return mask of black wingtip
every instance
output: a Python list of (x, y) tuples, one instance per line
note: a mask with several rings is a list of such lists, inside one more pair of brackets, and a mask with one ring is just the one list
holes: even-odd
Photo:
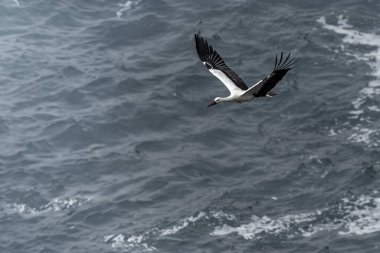
[(200, 48), (204, 48), (205, 46), (207, 47), (208, 45), (206, 40), (201, 36), (200, 35), (199, 33), (195, 33), (194, 36), (197, 47), (198, 45)]
[(198, 44), (201, 45), (202, 45), (204, 40), (199, 34), (200, 33), (195, 33), (194, 36), (197, 46)]
[(278, 61), (278, 56), (276, 53), (275, 65), (274, 70), (289, 70), (294, 67), (294, 66), (296, 62), (295, 57), (291, 58), (291, 53), (288, 53), (288, 54), (284, 60), (283, 61), (283, 57), (284, 59), (283, 50), (280, 55), (280, 59)]
[(281, 65), (283, 57), (283, 50), (281, 53), (280, 59), (278, 65), (279, 67)]
[(274, 70), (276, 68), (277, 64), (277, 59), (278, 61), (277, 55), (276, 53), (275, 63), (274, 66)]
[(194, 33), (194, 37), (195, 41), (197, 41), (199, 37), (200, 36), (196, 33)]
[(211, 45), (208, 44), (207, 40), (203, 38), (203, 37), (196, 33), (194, 35), (196, 47), (197, 52), (199, 57), (201, 61), (205, 62), (207, 61), (207, 57), (213, 54), (214, 52), (214, 51)]

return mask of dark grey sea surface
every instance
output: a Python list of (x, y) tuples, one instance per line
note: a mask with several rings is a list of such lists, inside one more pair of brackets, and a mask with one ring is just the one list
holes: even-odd
[[(351, 0), (321, 1), (229, 0), (208, 1), (200, 0), (0, 0), (0, 253), (125, 252), (216, 252), (321, 253), (380, 252), (380, 1)], [(228, 95), (227, 89), (209, 73), (197, 57), (193, 36), (198, 32), (207, 39), (236, 73), (249, 85), (270, 74), (276, 55), (282, 51), (294, 54), (299, 62), (274, 89), (278, 96), (240, 104), (224, 104), (205, 108), (214, 97)]]

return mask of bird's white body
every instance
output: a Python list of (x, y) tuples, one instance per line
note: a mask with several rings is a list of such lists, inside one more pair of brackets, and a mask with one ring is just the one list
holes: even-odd
[[(258, 87), (257, 85), (261, 83), (261, 81), (260, 81), (247, 90), (243, 90), (236, 86), (234, 82), (224, 73), (220, 70), (216, 69), (209, 69), (209, 71), (221, 81), (227, 88), (230, 92), (230, 95), (227, 97), (218, 98), (219, 102), (233, 102), (240, 103), (249, 101), (254, 99), (255, 97), (253, 91), (254, 87)], [(206, 62), (203, 62), (204, 65), (206, 65)]]
[(221, 102), (233, 102), (240, 103), (249, 101), (254, 99), (255, 97), (252, 95), (246, 95), (245, 96), (244, 91), (240, 91), (233, 93), (226, 97), (219, 98), (218, 100)]

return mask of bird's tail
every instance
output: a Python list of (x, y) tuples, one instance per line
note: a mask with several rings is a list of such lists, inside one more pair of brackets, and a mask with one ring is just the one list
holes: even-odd
[(272, 97), (278, 94), (272, 91), (270, 91), (265, 95), (268, 97)]

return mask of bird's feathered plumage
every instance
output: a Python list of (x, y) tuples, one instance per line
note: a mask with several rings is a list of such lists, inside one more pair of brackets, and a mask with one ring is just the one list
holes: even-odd
[(249, 88), (239, 76), (226, 65), (222, 58), (213, 48), (208, 42), (199, 35), (195, 33), (195, 40), (197, 53), (199, 58), (212, 74), (216, 76), (221, 81), (222, 81), (232, 94), (228, 97), (222, 100), (226, 102), (241, 102), (248, 101), (256, 97), (272, 96), (275, 94), (271, 91), (276, 85), (295, 64), (295, 57), (291, 58), (290, 52), (285, 58), (282, 51), (279, 59), (277, 55), (276, 55), (274, 67), (272, 71), (268, 76), (261, 80), (251, 87)]
[(215, 51), (211, 45), (208, 45), (207, 41), (200, 36), (196, 34), (195, 35), (196, 47), (198, 55), (200, 59), (212, 73), (211, 69), (218, 70), (225, 74), (228, 78), (232, 80), (235, 85), (239, 88), (243, 90), (247, 90), (248, 88), (246, 84), (240, 78), (236, 73), (227, 66), (219, 54)]
[(291, 58), (290, 57), (290, 52), (284, 61), (283, 60), (283, 52), (281, 52), (280, 59), (278, 60), (277, 54), (276, 56), (274, 68), (271, 74), (261, 80), (246, 91), (245, 94), (250, 94), (255, 96), (256, 97), (262, 97), (267, 95), (285, 75), (294, 65), (295, 63), (295, 57)]

